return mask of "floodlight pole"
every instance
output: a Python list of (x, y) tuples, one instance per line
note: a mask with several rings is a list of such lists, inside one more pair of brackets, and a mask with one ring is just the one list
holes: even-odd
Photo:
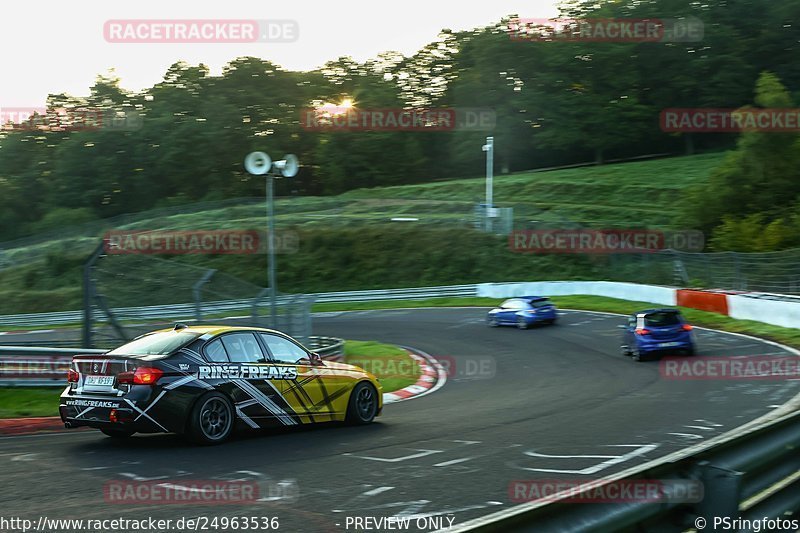
[(272, 172), (268, 172), (266, 178), (267, 200), (268, 237), (268, 279), (270, 295), (271, 321), (271, 328), (277, 328), (276, 295), (277, 297), (276, 284), (275, 268), (274, 245), (274, 228), (275, 224), (274, 217), (274, 207), (273, 190), (274, 186), (273, 182), (274, 178)]
[(493, 137), (486, 137), (486, 144), (481, 148), (487, 153), (486, 158), (486, 195), (485, 218), (485, 228), (487, 232), (491, 230), (491, 223), (490, 210), (493, 209)]

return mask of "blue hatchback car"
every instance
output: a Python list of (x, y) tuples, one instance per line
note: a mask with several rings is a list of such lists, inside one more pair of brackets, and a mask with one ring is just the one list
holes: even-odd
[(490, 311), (487, 316), (487, 323), (493, 327), (504, 325), (514, 325), (521, 329), (526, 329), (532, 325), (539, 323), (554, 324), (557, 319), (557, 308), (547, 297), (537, 296), (522, 296), (508, 299), (498, 307)]
[(686, 322), (678, 310), (670, 308), (642, 310), (629, 316), (626, 325), (618, 326), (624, 330), (621, 348), (622, 353), (627, 356), (632, 356), (635, 361), (642, 361), (647, 355), (669, 352), (682, 352), (688, 355), (695, 355), (695, 343), (691, 332), (692, 326)]

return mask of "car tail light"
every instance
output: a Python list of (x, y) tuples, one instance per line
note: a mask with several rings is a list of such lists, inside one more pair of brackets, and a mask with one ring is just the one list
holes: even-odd
[(79, 380), (79, 373), (73, 369), (69, 369), (67, 373), (67, 382), (70, 383), (77, 383)]
[(119, 384), (134, 384), (151, 385), (156, 383), (163, 374), (163, 371), (157, 368), (145, 367), (139, 367), (133, 372), (123, 372), (118, 375), (117, 380)]
[(693, 328), (693, 326), (689, 324), (683, 324), (682, 327), (683, 330), (687, 331), (691, 331)]
[(640, 329), (636, 329), (635, 332), (638, 335), (648, 335), (651, 333), (650, 330), (643, 328), (638, 328)]
[(111, 410), (109, 414), (109, 421), (114, 423), (118, 422), (117, 411), (116, 409), (111, 409)]

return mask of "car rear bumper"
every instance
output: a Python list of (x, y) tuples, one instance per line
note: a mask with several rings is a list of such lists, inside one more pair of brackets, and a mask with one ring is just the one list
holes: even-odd
[(541, 322), (547, 322), (555, 320), (557, 316), (556, 313), (538, 313), (534, 315), (525, 315), (526, 321), (530, 324)]
[(690, 340), (688, 341), (662, 341), (656, 342), (640, 343), (638, 347), (639, 351), (643, 353), (664, 352), (682, 351), (693, 350), (694, 348), (694, 343)]
[(145, 433), (161, 432), (165, 430), (148, 416), (132, 406), (122, 398), (102, 398), (70, 395), (61, 397), (59, 409), (60, 418), (67, 428), (85, 427), (127, 430)]

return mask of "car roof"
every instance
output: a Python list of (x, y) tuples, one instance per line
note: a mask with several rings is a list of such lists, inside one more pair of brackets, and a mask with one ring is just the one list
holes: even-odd
[(172, 331), (181, 332), (186, 332), (195, 333), (199, 335), (217, 335), (222, 333), (240, 331), (257, 331), (281, 334), (281, 332), (265, 328), (241, 326), (209, 325), (205, 325), (203, 326), (187, 326), (179, 329), (169, 328), (153, 331), (152, 333), (168, 332)]

